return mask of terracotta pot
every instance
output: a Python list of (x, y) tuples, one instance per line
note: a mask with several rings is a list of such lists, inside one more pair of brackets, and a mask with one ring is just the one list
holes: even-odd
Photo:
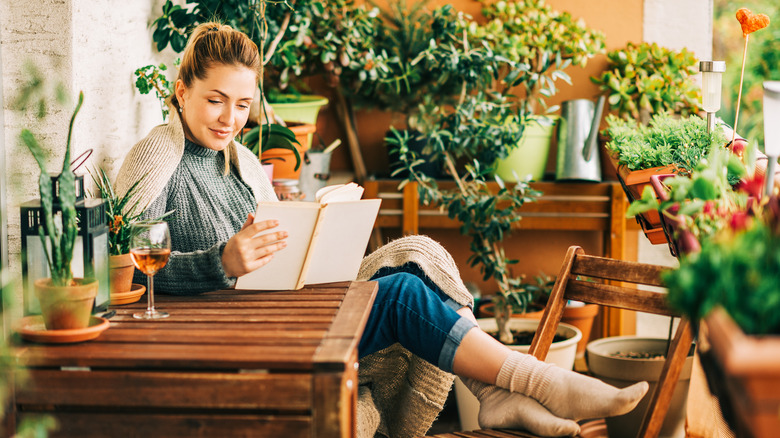
[(39, 301), (45, 325), (47, 330), (82, 329), (88, 326), (93, 307), (94, 301), (98, 291), (98, 280), (74, 278), (72, 286), (53, 286), (51, 278), (41, 278), (34, 282), (35, 291)]
[(287, 126), (294, 133), (296, 138), (300, 144), (295, 146), (299, 153), (301, 161), (301, 165), (295, 170), (296, 160), (294, 153), (290, 150), (279, 148), (273, 148), (262, 151), (261, 160), (274, 164), (273, 173), (273, 179), (299, 179), (303, 162), (305, 150), (308, 150), (311, 140), (310, 135), (316, 131), (316, 125), (310, 124), (291, 124)]
[(768, 335), (756, 336), (746, 334), (722, 307), (717, 307), (704, 318), (699, 333), (703, 345), (709, 344), (711, 348), (700, 350), (701, 363), (713, 394), (717, 396), (724, 417), (737, 436), (748, 436), (756, 438), (776, 437), (780, 426), (780, 335)]
[[(484, 301), (478, 305), (478, 317), (491, 318), (495, 318), (495, 303), (488, 301)], [(530, 308), (524, 313), (513, 313), (511, 318), (541, 319), (545, 309), (535, 310)]]
[(119, 255), (110, 255), (109, 260), (110, 288), (110, 294), (124, 293), (131, 290), (134, 271), (135, 268), (133, 263), (131, 253)]
[(582, 333), (582, 337), (577, 345), (577, 355), (583, 354), (589, 341), (590, 335), (595, 317), (598, 313), (599, 309), (599, 305), (595, 304), (587, 304), (583, 306), (565, 306), (561, 321), (564, 323), (572, 325), (578, 328)]
[[(671, 174), (675, 173), (676, 167), (672, 165), (639, 170), (630, 170), (624, 165), (620, 165), (616, 156), (611, 153), (610, 161), (616, 170), (617, 176), (630, 202), (640, 199), (645, 187), (652, 187), (650, 179), (651, 175)], [(641, 226), (645, 234), (652, 244), (662, 244), (667, 242), (666, 236), (663, 229), (663, 225), (658, 211), (653, 210), (637, 216), (637, 220)]]

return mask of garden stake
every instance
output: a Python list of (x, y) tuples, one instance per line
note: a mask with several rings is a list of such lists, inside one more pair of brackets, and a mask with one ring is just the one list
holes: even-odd
[(740, 108), (746, 56), (749, 39), (749, 34), (763, 28), (767, 27), (770, 21), (768, 16), (764, 14), (753, 14), (748, 8), (740, 8), (736, 13), (736, 17), (741, 26), (745, 40), (742, 62), (737, 104), (734, 124), (731, 142), (728, 144), (732, 144), (736, 136)]

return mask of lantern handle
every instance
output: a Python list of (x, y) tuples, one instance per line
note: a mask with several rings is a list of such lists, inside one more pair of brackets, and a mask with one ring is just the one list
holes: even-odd
[[(71, 171), (75, 173), (75, 171), (85, 163), (87, 159), (89, 159), (93, 152), (93, 148), (89, 148), (77, 157), (70, 163)], [(78, 162), (78, 163), (74, 168), (74, 163)]]

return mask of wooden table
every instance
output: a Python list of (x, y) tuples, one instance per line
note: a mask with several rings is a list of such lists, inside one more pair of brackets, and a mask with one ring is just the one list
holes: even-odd
[(157, 296), (157, 307), (172, 314), (168, 319), (148, 322), (132, 319), (132, 313), (145, 307), (145, 295), (138, 303), (117, 307), (109, 329), (94, 340), (78, 344), (48, 345), (18, 342), (13, 351), (18, 363), (26, 367), (27, 381), (23, 382), (17, 372), (11, 423), (41, 412), (55, 416), (61, 427), (53, 436), (102, 437), (200, 436), (325, 437), (354, 437), (357, 388), (357, 347), (377, 290), (374, 282), (351, 282), (308, 287), (299, 291), (277, 292), (219, 291), (191, 297)]

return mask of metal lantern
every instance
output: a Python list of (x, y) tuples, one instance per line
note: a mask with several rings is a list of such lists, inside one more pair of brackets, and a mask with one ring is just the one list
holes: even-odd
[[(98, 279), (98, 291), (95, 301), (93, 312), (107, 310), (110, 299), (108, 234), (108, 224), (106, 223), (105, 200), (98, 198), (85, 199), (83, 176), (76, 176), (76, 199), (75, 208), (79, 228), (75, 243), (71, 267), (74, 277), (93, 278)], [(34, 292), (34, 283), (37, 279), (50, 277), (49, 267), (38, 232), (39, 226), (44, 226), (43, 213), (40, 198), (21, 204), (22, 267), (24, 282), (24, 315), (41, 314), (39, 302)], [(60, 208), (57, 202), (59, 190), (57, 176), (52, 177), (55, 194), (53, 209), (55, 213), (60, 213)]]
[(708, 133), (713, 131), (715, 124), (714, 114), (721, 108), (721, 101), (722, 75), (726, 69), (726, 65), (724, 61), (700, 61), (699, 68), (702, 75), (702, 106), (707, 115), (707, 123)]
[(764, 95), (763, 101), (764, 141), (765, 152), (768, 157), (768, 165), (766, 173), (766, 193), (771, 195), (774, 182), (774, 174), (778, 158), (780, 155), (780, 81), (764, 81), (763, 86)]

